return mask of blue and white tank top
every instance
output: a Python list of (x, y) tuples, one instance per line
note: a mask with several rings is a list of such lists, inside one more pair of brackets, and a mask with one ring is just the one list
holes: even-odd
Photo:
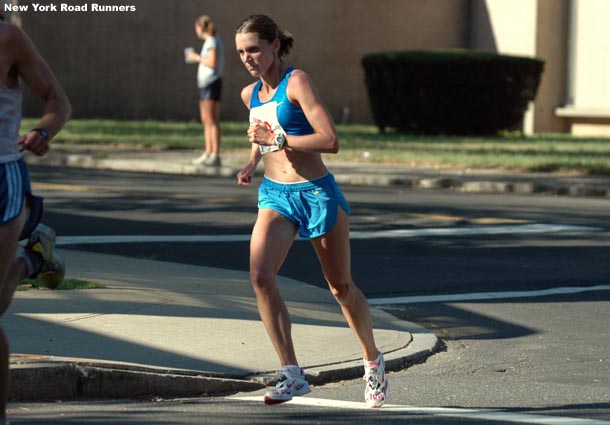
[(259, 93), (263, 82), (259, 80), (253, 89), (250, 102), (250, 123), (253, 124), (253, 117), (265, 123), (275, 130), (279, 124), (287, 135), (305, 135), (314, 133), (314, 129), (308, 121), (302, 109), (291, 102), (288, 97), (286, 91), (289, 79), (294, 69), (293, 67), (288, 67), (273, 96), (269, 101), (263, 102), (259, 101)]

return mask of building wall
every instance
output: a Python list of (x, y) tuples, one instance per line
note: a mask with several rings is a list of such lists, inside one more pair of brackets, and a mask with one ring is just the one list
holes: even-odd
[[(537, 12), (536, 1), (528, 0), (473, 0), (471, 7), (471, 26), (470, 48), (475, 50), (490, 51), (505, 54), (531, 57), (536, 56), (536, 38)], [(531, 105), (525, 115), (523, 127), (524, 132), (528, 134), (534, 132), (534, 106)], [(516, 26), (519, 30), (515, 31)]]
[(610, 137), (610, 81), (608, 77), (610, 73), (610, 2), (603, 0), (570, 0), (570, 14), (568, 40), (568, 47), (567, 98), (564, 104), (556, 109), (556, 115), (562, 118), (573, 134), (589, 136), (601, 135)]
[(528, 56), (534, 56), (536, 49), (536, 26), (537, 12), (536, 1), (528, 0), (472, 0), (472, 34), (470, 47), (476, 50), (492, 51), (501, 53)]
[(570, 132), (577, 135), (610, 135), (610, 81), (607, 77), (610, 73), (610, 3), (606, 0), (515, 0), (509, 2), (504, 0), (472, 0), (470, 48), (495, 51), (500, 53), (536, 56), (545, 60), (545, 69), (534, 105), (527, 114), (524, 126), (525, 132)]
[(565, 132), (570, 130), (565, 120), (556, 115), (555, 111), (558, 106), (565, 104), (567, 96), (567, 81), (569, 6), (569, 0), (538, 0), (538, 9), (536, 55), (545, 59), (545, 69), (536, 100), (534, 110), (535, 121), (533, 131), (537, 133), (548, 132)]
[[(194, 33), (194, 20), (201, 14), (208, 14), (215, 20), (225, 46), (226, 56), (222, 120), (245, 120), (248, 115), (239, 97), (240, 89), (251, 81), (234, 50), (234, 30), (243, 18), (253, 13), (268, 13), (284, 28), (293, 33), (297, 43), (285, 62), (306, 70), (311, 76), (334, 118), (339, 121), (346, 106), (350, 112), (348, 119), (352, 122), (371, 122), (361, 61), (365, 53), (392, 50), (465, 47), (467, 38), (467, 20), (468, 0), (384, 0), (380, 3), (367, 0), (310, 0), (306, 2), (294, 0), (259, 0), (255, 3), (241, 0), (186, 0), (174, 1), (142, 0), (107, 0), (102, 4), (131, 4), (136, 6), (137, 12), (108, 13), (78, 12), (21, 13), (22, 24), (52, 67), (66, 90), (73, 104), (75, 117), (111, 117), (127, 119), (197, 119), (196, 65), (185, 65), (182, 51), (186, 46), (201, 47)], [(26, 114), (37, 114), (41, 106), (30, 95), (26, 100)], [(22, 5), (33, 2), (21, 0)]]
[(573, 20), (574, 25), (572, 34), (575, 47), (572, 52), (573, 90), (571, 96), (574, 107), (582, 109), (610, 109), (608, 101), (610, 97), (610, 52), (610, 2), (603, 0), (574, 0), (573, 12), (575, 16)]

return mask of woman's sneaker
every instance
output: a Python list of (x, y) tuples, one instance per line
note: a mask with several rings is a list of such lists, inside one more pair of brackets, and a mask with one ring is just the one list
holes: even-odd
[(365, 360), (365, 374), (363, 378), (366, 382), (365, 393), (365, 400), (368, 406), (374, 408), (380, 407), (386, 402), (388, 384), (385, 369), (385, 362), (382, 354), (380, 353), (377, 359), (373, 362), (369, 362)]
[(208, 158), (209, 156), (209, 154), (204, 152), (201, 156), (193, 160), (192, 159), (192, 164), (195, 165), (203, 165)]
[(203, 163), (203, 165), (207, 166), (220, 167), (221, 165), (221, 160), (219, 155), (213, 153), (208, 156), (208, 157)]
[(302, 369), (299, 376), (291, 375), (286, 368), (282, 368), (278, 373), (276, 387), (275, 389), (268, 392), (265, 396), (264, 400), (266, 404), (270, 405), (282, 403), (290, 400), (295, 396), (300, 396), (309, 393), (311, 389), (304, 375)]

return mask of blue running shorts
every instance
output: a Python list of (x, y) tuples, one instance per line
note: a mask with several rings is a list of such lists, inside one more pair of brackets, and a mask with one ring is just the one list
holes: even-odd
[(30, 213), (19, 240), (27, 238), (39, 222), (42, 214), (42, 198), (38, 197), (32, 195), (29, 173), (25, 161), (21, 159), (16, 161), (0, 164), (0, 224), (5, 224), (18, 218), (22, 211), (24, 203), (24, 199), (27, 199), (30, 209)]
[(315, 180), (298, 183), (281, 183), (264, 177), (258, 191), (258, 209), (269, 208), (280, 213), (299, 228), (299, 235), (304, 238), (316, 238), (328, 233), (333, 227), (336, 221), (339, 206), (349, 215), (350, 211), (349, 205), (337, 184), (332, 174), (328, 173), (324, 176)]

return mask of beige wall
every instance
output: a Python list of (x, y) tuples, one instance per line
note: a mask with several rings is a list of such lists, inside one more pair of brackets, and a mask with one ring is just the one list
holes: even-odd
[[(536, 1), (528, 0), (474, 0), (472, 4), (472, 34), (470, 42), (470, 47), (476, 50), (491, 51), (511, 55), (527, 56), (531, 57), (536, 56), (536, 38), (537, 12)], [(532, 104), (525, 114), (523, 128), (524, 132), (528, 134), (534, 132), (534, 108)], [(518, 31), (515, 30), (518, 22)]]
[(536, 24), (537, 14), (536, 1), (528, 0), (473, 0), (473, 35), (470, 47), (479, 50), (492, 51), (509, 54), (528, 56), (534, 56), (536, 49)]
[(573, 36), (575, 47), (572, 53), (573, 88), (572, 99), (574, 107), (581, 109), (605, 109), (610, 112), (609, 100), (610, 96), (610, 46), (610, 3), (606, 0), (573, 0), (574, 25)]
[(567, 94), (568, 29), (569, 19), (569, 0), (539, 0), (538, 9), (536, 55), (545, 59), (545, 71), (538, 92), (534, 112), (535, 119), (533, 131), (537, 133), (546, 132), (567, 132), (569, 128), (565, 120), (557, 116), (555, 112), (556, 108), (565, 103)]
[[(195, 80), (196, 66), (183, 64), (183, 47), (201, 45), (194, 35), (193, 23), (198, 14), (209, 14), (216, 21), (226, 49), (226, 59), (222, 119), (245, 121), (247, 114), (239, 98), (240, 89), (251, 81), (234, 51), (234, 29), (244, 17), (255, 12), (271, 14), (280, 25), (294, 34), (296, 45), (286, 61), (309, 72), (335, 119), (340, 119), (342, 109), (346, 106), (350, 109), (350, 120), (354, 122), (371, 122), (361, 62), (364, 53), (388, 50), (465, 47), (467, 37), (468, 0), (377, 0), (259, 0), (255, 3), (238, 0), (179, 0), (169, 1), (147, 0), (126, 0), (114, 4), (134, 4), (138, 11), (130, 13), (22, 13), (23, 27), (31, 36), (58, 76), (73, 101), (75, 117), (98, 117), (174, 119), (196, 119), (198, 115)], [(39, 112), (39, 103), (27, 98), (26, 111), (31, 114)], [(22, 4), (33, 3), (22, 0)]]
[(500, 53), (536, 56), (545, 60), (545, 69), (534, 105), (527, 114), (524, 129), (528, 132), (568, 132), (585, 135), (610, 135), (610, 56), (610, 2), (605, 0), (473, 0), (472, 10), (470, 46), (475, 49), (496, 51)]
[(602, 135), (610, 137), (610, 81), (608, 77), (610, 73), (610, 2), (603, 0), (571, 0), (568, 42), (568, 73), (566, 82), (567, 92), (565, 103), (556, 109), (556, 115), (562, 118), (573, 134), (588, 136)]

